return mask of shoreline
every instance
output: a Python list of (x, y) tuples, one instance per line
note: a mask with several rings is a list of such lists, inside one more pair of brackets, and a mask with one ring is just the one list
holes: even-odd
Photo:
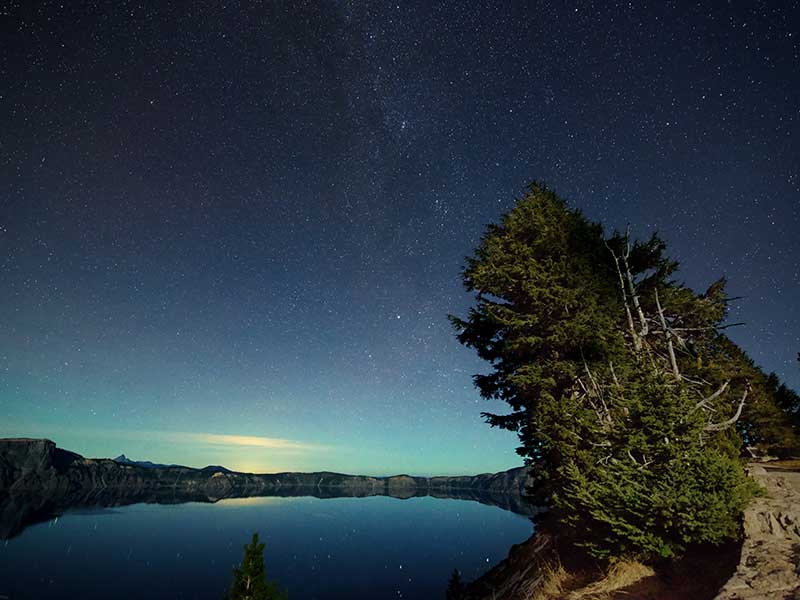
[(528, 471), (523, 467), (500, 473), (471, 476), (422, 478), (404, 475), (382, 478), (328, 472), (267, 474), (261, 475), (234, 472), (220, 467), (200, 469), (175, 466), (143, 466), (106, 459), (91, 459), (57, 447), (50, 439), (0, 439), (0, 539), (8, 539), (17, 535), (29, 525), (59, 515), (69, 508), (93, 506), (112, 506), (142, 503), (215, 502), (222, 499), (264, 496), (312, 496), (320, 498), (386, 496), (402, 499), (425, 496), (470, 500), (530, 517), (542, 510), (526, 501), (523, 493), (529, 481)]
[(743, 513), (743, 538), (721, 546), (693, 547), (682, 559), (651, 568), (637, 563), (621, 563), (605, 573), (588, 561), (575, 558), (569, 548), (560, 548), (556, 525), (545, 522), (528, 540), (511, 548), (507, 558), (467, 586), (463, 600), (595, 600), (620, 600), (645, 597), (649, 600), (763, 600), (767, 598), (800, 598), (800, 462), (791, 463), (777, 461), (773, 463), (751, 463), (747, 471), (766, 491), (765, 495), (756, 497)]

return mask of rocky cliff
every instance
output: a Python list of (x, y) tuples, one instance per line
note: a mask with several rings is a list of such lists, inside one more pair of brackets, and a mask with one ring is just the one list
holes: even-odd
[(105, 459), (89, 459), (59, 448), (50, 440), (22, 439), (0, 439), (0, 539), (16, 535), (29, 523), (48, 518), (74, 506), (109, 506), (143, 502), (176, 503), (190, 501), (212, 502), (222, 498), (257, 496), (304, 496), (329, 497), (384, 495), (400, 498), (423, 496), (458, 498), (495, 505), (522, 514), (533, 514), (537, 511), (525, 502), (522, 495), (530, 481), (526, 469), (518, 468), (503, 473), (461, 477), (413, 477), (406, 475), (387, 477), (354, 476), (330, 472), (259, 474), (238, 473), (221, 468), (196, 469), (179, 466), (159, 466), (147, 467)]
[(800, 460), (750, 465), (749, 473), (764, 489), (764, 495), (754, 498), (743, 514), (744, 539), (740, 542), (733, 541), (717, 546), (692, 546), (681, 559), (657, 564), (654, 569), (628, 561), (617, 563), (605, 573), (599, 570), (597, 564), (582, 562), (569, 544), (559, 544), (558, 523), (551, 520), (538, 523), (536, 533), (528, 540), (511, 548), (508, 557), (468, 586), (461, 600), (530, 600), (569, 600), (641, 598), (680, 600), (764, 600), (769, 599), (800, 600)]
[(764, 495), (754, 499), (745, 511), (743, 521), (745, 536), (739, 564), (735, 574), (725, 585), (715, 600), (758, 600), (766, 598), (800, 599), (800, 472), (796, 470), (782, 470), (768, 465), (750, 465), (750, 475), (767, 491)]

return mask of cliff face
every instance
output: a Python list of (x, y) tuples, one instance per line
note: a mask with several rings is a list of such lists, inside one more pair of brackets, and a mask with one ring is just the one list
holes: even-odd
[(584, 562), (571, 546), (558, 536), (558, 522), (553, 520), (540, 522), (534, 535), (528, 540), (511, 548), (508, 557), (482, 576), (468, 585), (462, 600), (527, 600), (531, 598), (547, 599), (630, 598), (742, 600), (800, 599), (800, 460), (750, 465), (748, 472), (767, 492), (753, 499), (743, 514), (744, 539), (739, 543), (733, 540), (718, 546), (694, 546), (680, 559), (655, 565), (655, 570), (627, 562), (628, 572), (611, 570), (603, 577), (594, 561)]
[(191, 501), (213, 502), (221, 498), (257, 496), (304, 496), (329, 497), (385, 495), (400, 498), (431, 495), (437, 497), (468, 499), (494, 505), (522, 514), (534, 514), (537, 510), (525, 503), (522, 494), (530, 481), (524, 468), (513, 469), (504, 473), (479, 475), (472, 477), (439, 477), (429, 478), (400, 475), (386, 478), (348, 475), (329, 472), (266, 474), (262, 475), (232, 472), (221, 468), (194, 469), (180, 466), (150, 467), (121, 463), (108, 459), (87, 459), (77, 454), (60, 449), (51, 440), (1, 439), (0, 444), (0, 539), (15, 535), (28, 524), (58, 514), (67, 508), (77, 506), (110, 506), (142, 502), (177, 503)]
[(555, 539), (551, 534), (537, 532), (529, 539), (519, 544), (512, 546), (507, 557), (482, 576), (468, 585), (461, 600), (528, 600), (532, 598), (545, 598), (545, 592), (551, 580), (552, 574), (558, 570), (560, 565)]
[(49, 491), (67, 482), (57, 481), (58, 475), (68, 469), (72, 463), (84, 460), (80, 455), (60, 449), (50, 440), (32, 439), (0, 439), (0, 493), (9, 492), (15, 488), (24, 489), (40, 488)]
[(800, 598), (800, 472), (772, 468), (768, 469), (761, 465), (752, 465), (749, 470), (751, 475), (766, 491), (765, 495), (754, 499), (745, 511), (743, 520), (745, 536), (738, 567), (734, 575), (721, 590), (715, 600), (756, 600), (766, 598)]

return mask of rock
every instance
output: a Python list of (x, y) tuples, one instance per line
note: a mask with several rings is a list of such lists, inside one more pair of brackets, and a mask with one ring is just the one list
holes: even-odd
[(800, 599), (800, 507), (800, 472), (782, 472), (778, 470), (766, 469), (760, 465), (752, 465), (749, 470), (751, 476), (766, 489), (767, 496), (755, 498), (744, 514), (744, 525), (745, 537), (737, 570), (714, 600), (761, 600), (769, 598)]
[(462, 600), (528, 600), (542, 594), (552, 583), (553, 578), (558, 576), (559, 566), (559, 557), (554, 536), (544, 532), (538, 532), (521, 544), (512, 546), (507, 557), (487, 573), (468, 585)]

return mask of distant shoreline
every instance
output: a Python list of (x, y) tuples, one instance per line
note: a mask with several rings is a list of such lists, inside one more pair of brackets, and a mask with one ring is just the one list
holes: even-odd
[(523, 467), (499, 473), (470, 476), (424, 478), (401, 475), (381, 478), (328, 472), (261, 474), (239, 473), (215, 466), (198, 469), (180, 466), (139, 465), (127, 460), (91, 459), (57, 447), (53, 441), (44, 439), (12, 438), (0, 440), (0, 539), (12, 537), (31, 524), (74, 507), (113, 506), (143, 502), (172, 504), (191, 501), (212, 502), (227, 498), (266, 496), (312, 496), (320, 498), (386, 496), (403, 499), (424, 496), (470, 500), (494, 506), (526, 516), (533, 516), (542, 510), (526, 502), (525, 494), (530, 481), (529, 471)]

